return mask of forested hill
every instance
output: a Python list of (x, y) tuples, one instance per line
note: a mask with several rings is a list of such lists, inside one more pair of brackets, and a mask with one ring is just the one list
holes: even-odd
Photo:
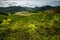
[(26, 11), (44, 11), (49, 10), (60, 11), (60, 6), (56, 6), (54, 7), (52, 6), (47, 5), (45, 6), (32, 8), (30, 7), (25, 7), (17, 6), (5, 7), (0, 7), (0, 12), (15, 12)]

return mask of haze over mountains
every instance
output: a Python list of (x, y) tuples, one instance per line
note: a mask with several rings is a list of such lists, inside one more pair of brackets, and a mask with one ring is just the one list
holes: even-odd
[(32, 11), (30, 10), (35, 11), (43, 11), (53, 9), (51, 10), (56, 9), (60, 9), (60, 1), (58, 0), (28, 0), (30, 1), (26, 0), (1, 0), (0, 3), (0, 12), (14, 12), (27, 11)]
[(55, 6), (45, 5), (47, 6), (37, 7), (37, 6), (33, 8), (29, 7), (25, 7), (17, 6), (5, 7), (0, 7), (0, 12), (15, 12), (26, 11), (42, 11), (51, 10), (58, 9), (59, 11), (60, 7), (60, 6), (57, 6), (53, 7)]

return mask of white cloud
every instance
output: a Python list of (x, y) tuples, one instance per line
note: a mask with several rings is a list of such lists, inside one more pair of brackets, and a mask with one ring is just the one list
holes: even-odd
[(4, 7), (11, 6), (38, 6), (43, 4), (43, 3), (36, 1), (4, 1), (0, 4), (4, 4), (1, 6), (6, 6)]
[(51, 5), (53, 4), (49, 4), (49, 3), (53, 1), (58, 1), (56, 0), (0, 0), (0, 7), (4, 7), (15, 6), (24, 6), (31, 7), (38, 6), (42, 6), (47, 5), (47, 4)]

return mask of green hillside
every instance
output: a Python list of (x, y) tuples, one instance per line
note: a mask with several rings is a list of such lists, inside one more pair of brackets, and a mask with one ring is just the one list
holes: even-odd
[(60, 13), (56, 13), (52, 12), (48, 13), (50, 12), (39, 12), (41, 11), (34, 13), (36, 12), (17, 12), (13, 14), (9, 13), (6, 14), (8, 15), (1, 14), (0, 12), (0, 40), (60, 40)]

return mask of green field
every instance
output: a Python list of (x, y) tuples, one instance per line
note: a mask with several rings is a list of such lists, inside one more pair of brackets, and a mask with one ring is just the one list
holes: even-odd
[(34, 13), (36, 12), (16, 12), (15, 14), (7, 13), (9, 15), (6, 15), (0, 14), (0, 40), (60, 40), (60, 13), (56, 13), (50, 12), (51, 13), (47, 12), (39, 12), (41, 11)]

